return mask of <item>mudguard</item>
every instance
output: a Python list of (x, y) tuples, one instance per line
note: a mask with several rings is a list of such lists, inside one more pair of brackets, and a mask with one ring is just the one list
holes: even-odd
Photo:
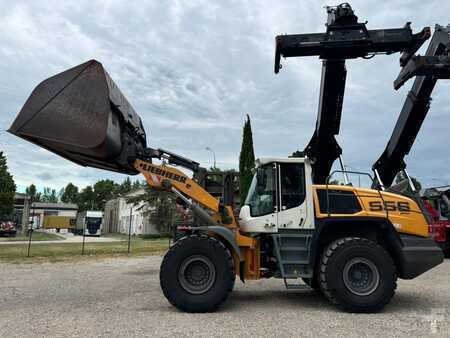
[(195, 229), (200, 231), (203, 232), (211, 232), (217, 235), (221, 238), (226, 241), (227, 244), (232, 248), (239, 258), (240, 262), (241, 262), (245, 261), (241, 253), (235, 237), (232, 231), (229, 229), (222, 226), (203, 226), (199, 227), (195, 227)]

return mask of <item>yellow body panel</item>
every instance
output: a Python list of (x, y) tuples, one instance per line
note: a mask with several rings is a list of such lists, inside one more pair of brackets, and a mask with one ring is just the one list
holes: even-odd
[[(213, 212), (212, 218), (219, 224), (232, 230), (244, 260), (242, 267), (244, 268), (243, 274), (246, 279), (252, 280), (261, 278), (260, 273), (260, 244), (258, 238), (249, 237), (241, 234), (230, 206), (226, 206), (229, 215), (232, 219), (232, 223), (223, 222), (219, 201), (205, 190), (195, 181), (176, 168), (170, 167), (163, 164), (159, 165), (136, 159), (135, 166), (145, 177), (149, 185), (158, 190), (170, 190), (171, 185), (194, 201)], [(398, 232), (428, 237), (428, 224), (417, 203), (410, 198), (400, 195), (376, 190), (356, 188), (347, 186), (328, 186), (329, 190), (350, 191), (355, 192), (362, 210), (352, 214), (328, 214), (326, 210), (320, 210), (317, 189), (327, 189), (326, 185), (313, 185), (314, 196), (315, 218), (320, 219), (328, 217), (338, 218), (346, 217), (388, 218)], [(238, 255), (233, 251), (236, 275), (240, 275), (241, 264)], [(165, 180), (170, 181), (169, 185), (162, 184)], [(216, 235), (211, 233), (212, 237)]]
[[(255, 280), (260, 279), (260, 243), (258, 239), (242, 235), (237, 228), (236, 233), (236, 239), (239, 247), (244, 257), (244, 276), (246, 280)], [(239, 275), (240, 271), (239, 272), (240, 267), (239, 260), (235, 257), (236, 274)]]
[(65, 229), (74, 228), (76, 224), (76, 219), (72, 217), (66, 216), (44, 216), (43, 224), (43, 228), (46, 229)]
[(343, 191), (353, 191), (356, 195), (362, 208), (362, 211), (352, 214), (329, 214), (319, 208), (319, 202), (317, 194), (317, 190), (322, 189), (326, 189), (326, 185), (314, 185), (314, 199), (316, 214), (316, 218), (337, 217), (369, 217), (388, 218), (398, 232), (426, 237), (430, 236), (427, 222), (422, 212), (416, 202), (412, 199), (402, 195), (370, 189), (357, 188), (346, 186), (328, 186), (328, 189)]
[(166, 166), (162, 164), (158, 165), (148, 162), (140, 160), (136, 160), (134, 165), (136, 169), (144, 175), (148, 184), (155, 189), (160, 190), (166, 190), (162, 185), (162, 180), (167, 180), (177, 189), (205, 207), (215, 212), (218, 212), (219, 201), (211, 195), (193, 180), (181, 171), (175, 168)]
[[(172, 186), (190, 198), (213, 212), (212, 218), (219, 224), (230, 229), (235, 233), (235, 237), (238, 245), (244, 258), (244, 275), (246, 279), (260, 279), (260, 253), (259, 242), (257, 239), (240, 234), (231, 206), (226, 206), (229, 216), (233, 219), (229, 225), (223, 222), (219, 209), (219, 201), (202, 188), (199, 184), (179, 170), (175, 168), (163, 165), (159, 165), (137, 159), (134, 164), (135, 168), (143, 174), (148, 184), (155, 189), (160, 190), (169, 190), (161, 183), (165, 180), (168, 180)], [(239, 275), (240, 263), (239, 258), (234, 251), (233, 256), (235, 263), (235, 270), (237, 275)]]

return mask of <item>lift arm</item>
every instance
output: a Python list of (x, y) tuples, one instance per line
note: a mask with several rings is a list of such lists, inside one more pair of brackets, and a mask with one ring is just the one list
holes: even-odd
[(310, 141), (305, 149), (306, 155), (313, 160), (312, 166), (314, 183), (319, 184), (324, 183), (331, 169), (333, 162), (341, 155), (342, 151), (335, 138), (339, 133), (346, 78), (345, 60), (361, 57), (368, 58), (380, 53), (389, 54), (397, 52), (403, 52), (400, 61), (403, 66), (410, 58), (430, 36), (430, 30), (427, 26), (419, 33), (413, 35), (409, 22), (402, 28), (371, 30), (367, 30), (365, 23), (358, 23), (358, 19), (349, 4), (342, 4), (336, 7), (327, 7), (328, 18), (327, 23), (327, 29), (325, 33), (282, 35), (276, 37), (276, 45), (274, 70), (277, 74), (282, 67), (280, 61), (282, 57), (297, 57), (317, 55), (323, 60), (319, 105), (316, 128)]
[[(141, 157), (136, 159), (133, 167), (145, 177), (147, 182), (152, 189), (173, 192), (186, 204), (191, 208), (194, 213), (207, 225), (212, 226), (221, 224), (223, 225), (236, 226), (231, 207), (222, 203), (203, 188), (197, 178), (205, 176), (201, 173), (207, 171), (196, 162), (187, 158), (166, 150), (147, 148), (141, 155)], [(193, 172), (192, 179), (180, 170), (169, 164), (180, 166)], [(162, 160), (163, 164), (156, 164), (152, 163), (152, 159)], [(212, 216), (204, 210), (206, 209), (213, 212)]]
[(403, 68), (394, 83), (394, 88), (398, 89), (409, 79), (416, 76), (414, 83), (407, 96), (398, 119), (386, 148), (380, 157), (372, 167), (380, 181), (376, 184), (387, 187), (391, 186), (395, 177), (398, 173), (406, 168), (406, 164), (403, 159), (410, 151), (430, 108), (431, 94), (435, 86), (438, 79), (448, 79), (450, 75), (450, 59), (449, 55), (450, 39), (450, 29), (437, 25), (435, 31), (426, 52), (425, 56), (413, 56)]

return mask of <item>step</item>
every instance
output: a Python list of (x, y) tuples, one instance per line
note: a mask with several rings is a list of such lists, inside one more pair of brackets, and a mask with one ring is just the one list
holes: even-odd
[(287, 278), (284, 278), (284, 281), (286, 289), (291, 290), (312, 290), (312, 288), (306, 284), (290, 284), (287, 282)]
[(280, 251), (301, 251), (306, 252), (304, 251), (309, 251), (309, 249), (302, 247), (280, 247)]
[(281, 264), (285, 265), (290, 264), (309, 265), (307, 264), (309, 264), (309, 260), (307, 259), (305, 260), (281, 260)]

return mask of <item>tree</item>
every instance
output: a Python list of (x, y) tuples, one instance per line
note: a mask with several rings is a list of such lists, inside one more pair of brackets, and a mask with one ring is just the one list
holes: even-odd
[(78, 202), (79, 210), (82, 211), (90, 210), (94, 209), (94, 203), (95, 197), (94, 192), (92, 186), (86, 186), (81, 192), (79, 195), (79, 204)]
[(145, 187), (145, 181), (142, 185), (141, 182), (139, 180), (135, 180), (132, 184), (132, 186), (131, 191), (135, 191), (141, 189), (139, 188)]
[(295, 158), (303, 158), (305, 157), (305, 153), (304, 151), (296, 150), (298, 151), (293, 152), (291, 156), (288, 157)]
[[(408, 179), (407, 178), (406, 174), (403, 171), (398, 173), (395, 179), (395, 183), (398, 184), (403, 181)], [(419, 180), (414, 177), (410, 176), (412, 182), (416, 190), (419, 191), (422, 189), (422, 185)], [(408, 189), (410, 189), (409, 185), (408, 184)]]
[(58, 201), (58, 199), (57, 194), (55, 189), (51, 189), (50, 187), (44, 187), (43, 193), (41, 197), (41, 201), (43, 202), (50, 203), (57, 203)]
[(216, 167), (210, 167), (208, 171), (208, 174), (207, 179), (209, 182), (213, 182), (217, 184), (222, 184), (222, 174), (221, 176), (222, 171), (220, 168)]
[(132, 185), (131, 181), (129, 177), (125, 177), (127, 178), (119, 185), (117, 190), (118, 194), (124, 195), (132, 191)]
[(94, 184), (94, 205), (93, 203), (94, 210), (103, 210), (106, 202), (107, 201), (116, 197), (119, 185), (111, 180), (107, 179), (98, 181)]
[(68, 183), (65, 188), (62, 189), (61, 200), (62, 202), (67, 203), (72, 203), (77, 204), (79, 200), (79, 188), (73, 184), (72, 183)]
[(30, 196), (32, 203), (39, 202), (41, 202), (41, 193), (39, 192), (37, 192), (36, 186), (33, 184), (30, 185), (30, 186), (26, 188), (25, 193), (26, 191), (26, 195)]
[(249, 115), (248, 114), (243, 129), (243, 138), (239, 161), (240, 180), (239, 183), (240, 192), (241, 204), (243, 204), (246, 198), (252, 180), (253, 174), (255, 158), (254, 154), (252, 134), (251, 124)]
[(0, 215), (11, 215), (14, 210), (14, 197), (16, 189), (16, 186), (12, 175), (10, 174), (8, 169), (6, 156), (0, 151)]
[(147, 205), (143, 212), (144, 217), (149, 218), (151, 224), (155, 224), (159, 233), (164, 234), (169, 234), (176, 210), (176, 196), (172, 193), (168, 191), (158, 191), (150, 187), (146, 182), (144, 188), (144, 193), (137, 196), (130, 197), (126, 201), (135, 205), (141, 202), (145, 202)]

